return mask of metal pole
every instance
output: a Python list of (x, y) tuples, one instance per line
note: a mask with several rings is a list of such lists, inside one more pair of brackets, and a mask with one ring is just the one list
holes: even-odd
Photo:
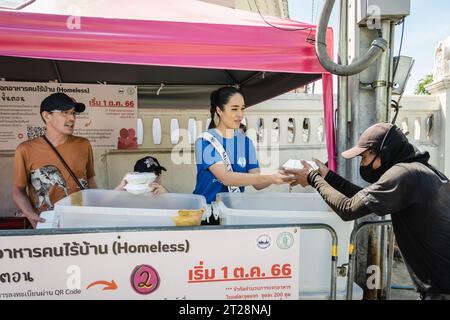
[(395, 35), (395, 23), (391, 21), (391, 25), (390, 29), (391, 33), (390, 33), (389, 54), (390, 52), (389, 61), (389, 75), (388, 79), (389, 79), (387, 95), (387, 110), (388, 108), (387, 117), (388, 121), (390, 121), (391, 107), (392, 94), (394, 77), (394, 57)]
[[(379, 122), (388, 122), (388, 112), (390, 104), (390, 97), (388, 97), (388, 86), (390, 81), (391, 67), (391, 46), (381, 55), (377, 81), (374, 83), (376, 98), (376, 117)], [(390, 42), (393, 25), (391, 21), (386, 20), (381, 22), (381, 30), (383, 38), (388, 42), (386, 43), (392, 43)]]
[[(378, 298), (385, 299), (386, 295), (387, 287), (387, 277), (386, 279), (387, 271), (386, 273), (387, 267), (387, 258), (388, 260), (387, 253), (387, 237), (386, 226), (382, 226), (381, 228), (380, 243), (380, 265), (381, 275), (383, 275), (380, 280), (380, 290), (381, 288), (380, 297)], [(385, 221), (385, 217), (382, 217), (381, 221)]]
[(391, 299), (391, 294), (392, 274), (392, 267), (393, 265), (394, 251), (395, 235), (393, 231), (393, 227), (392, 226), (388, 226), (389, 230), (389, 253), (387, 266), (386, 295), (386, 299), (389, 300)]
[(346, 300), (352, 300), (353, 298), (353, 287), (354, 277), (355, 259), (354, 261), (355, 245), (351, 243), (349, 245), (349, 260), (348, 264), (347, 285), (347, 291)]
[[(387, 122), (390, 103), (389, 88), (391, 69), (391, 46), (381, 55), (377, 78), (373, 85), (375, 89), (376, 103), (375, 101), (376, 115), (376, 122)], [(385, 276), (386, 260), (386, 235), (384, 231), (384, 226), (380, 229), (374, 229), (369, 231), (369, 242), (370, 246), (369, 250), (370, 254), (370, 264), (379, 266), (381, 270), (381, 274)], [(387, 43), (391, 44), (391, 38), (393, 23), (389, 20), (385, 20), (381, 22), (381, 32), (382, 36)], [(380, 281), (381, 287), (378, 289), (368, 291), (368, 296), (373, 299), (377, 299), (384, 295), (384, 290), (386, 283), (385, 278), (381, 277)], [(376, 217), (376, 221), (385, 219)]]
[[(349, 113), (351, 113), (351, 119), (349, 123), (349, 142), (350, 146), (356, 145), (361, 134), (369, 127), (377, 122), (376, 117), (376, 104), (375, 93), (373, 89), (364, 84), (372, 83), (377, 78), (377, 68), (378, 62), (359, 74), (348, 78), (349, 107)], [(379, 36), (377, 31), (359, 25), (357, 21), (357, 10), (359, 6), (359, 0), (348, 0), (349, 5), (348, 10), (348, 55), (349, 61), (356, 59), (362, 55), (370, 45), (371, 41)], [(356, 274), (356, 281), (364, 290), (367, 295), (365, 287), (367, 278), (367, 261), (370, 257), (368, 242), (369, 237), (367, 229), (363, 236), (358, 237), (358, 244), (362, 250), (358, 250), (358, 258)], [(348, 162), (348, 170), (346, 178), (355, 184), (364, 187), (368, 184), (360, 178), (359, 171), (359, 159), (354, 159)], [(373, 218), (373, 215), (356, 220), (355, 228), (363, 222)]]
[[(380, 266), (380, 241), (381, 239), (380, 230), (376, 228), (369, 228), (368, 241), (369, 246), (368, 251), (369, 255), (368, 258), (367, 267), (372, 266)], [(379, 288), (371, 289), (367, 288), (366, 297), (370, 300), (379, 300)], [(377, 216), (375, 222), (381, 221)], [(382, 275), (382, 271), (380, 269), (381, 273)], [(383, 277), (380, 278), (383, 279)]]
[[(348, 77), (340, 76), (338, 79), (338, 104), (337, 147), (337, 173), (344, 177), (347, 175), (347, 162), (341, 157), (339, 155), (348, 148)], [(346, 65), (348, 64), (348, 0), (341, 0), (340, 16), (339, 47), (339, 63)]]
[[(346, 300), (352, 300), (353, 295), (353, 291), (354, 271), (356, 263), (356, 254), (357, 246), (356, 241), (358, 236), (363, 229), (369, 226), (380, 226), (387, 225), (391, 224), (391, 221), (369, 221), (361, 223), (356, 229), (354, 229), (350, 237), (349, 254), (349, 265), (347, 283), (347, 291)], [(392, 264), (387, 268), (392, 267)]]
[[(391, 95), (392, 72), (393, 58), (392, 52), (395, 27), (392, 21), (387, 20), (382, 22), (382, 27), (381, 31), (384, 39), (389, 43), (389, 49), (382, 54), (380, 61), (380, 67), (378, 76), (378, 80), (376, 83), (376, 97), (377, 119), (380, 122), (389, 122), (389, 115)], [(382, 275), (386, 275), (387, 259), (387, 234), (384, 227), (381, 228), (381, 233), (375, 232), (376, 237), (379, 233), (379, 239), (372, 238), (374, 245), (379, 243), (379, 264)], [(385, 298), (387, 286), (386, 285), (387, 279), (384, 277), (381, 278), (381, 298)], [(385, 220), (385, 216), (379, 220)], [(373, 249), (375, 252), (378, 248)]]

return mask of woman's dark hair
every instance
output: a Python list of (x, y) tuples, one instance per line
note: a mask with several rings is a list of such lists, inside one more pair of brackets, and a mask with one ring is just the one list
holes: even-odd
[(211, 118), (211, 122), (209, 125), (208, 129), (215, 128), (216, 126), (214, 119), (214, 115), (216, 114), (216, 107), (219, 107), (222, 111), (224, 110), (224, 106), (228, 103), (231, 97), (235, 94), (242, 94), (239, 90), (234, 87), (222, 87), (212, 92), (210, 97), (211, 105), (210, 110)]

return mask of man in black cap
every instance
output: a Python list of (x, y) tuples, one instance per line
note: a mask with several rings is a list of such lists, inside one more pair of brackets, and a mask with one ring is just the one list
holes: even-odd
[[(162, 171), (168, 171), (164, 167), (160, 165), (159, 161), (155, 157), (147, 156), (136, 161), (134, 168), (134, 173), (142, 173), (146, 172), (151, 173), (155, 173), (156, 178), (149, 186), (152, 193), (155, 194), (167, 193), (168, 191), (161, 183), (161, 177)], [(114, 190), (124, 190), (127, 184), (126, 175), (121, 182)]]
[(13, 199), (16, 205), (29, 220), (34, 228), (38, 222), (45, 222), (39, 216), (40, 212), (53, 209), (54, 203), (66, 196), (81, 189), (96, 187), (92, 147), (87, 139), (72, 135), (77, 115), (85, 110), (85, 105), (76, 101), (63, 93), (55, 93), (45, 98), (42, 102), (40, 108), (40, 115), (45, 123), (46, 131), (45, 135), (22, 143), (16, 149), (14, 166)]
[(412, 278), (423, 299), (450, 300), (450, 183), (446, 176), (428, 163), (430, 157), (428, 152), (421, 152), (411, 145), (400, 129), (394, 125), (379, 122), (366, 130), (360, 137), (358, 145), (342, 153), (343, 158), (350, 159), (361, 155), (360, 174), (363, 179), (373, 185), (362, 189), (329, 170), (326, 166), (319, 161), (315, 160), (320, 168), (315, 170), (305, 162), (302, 170), (285, 170), (298, 178), (295, 184), (310, 185), (318, 191), (330, 207), (345, 221), (353, 220), (374, 213), (380, 216), (391, 215), (392, 222), (398, 245), (407, 265)]

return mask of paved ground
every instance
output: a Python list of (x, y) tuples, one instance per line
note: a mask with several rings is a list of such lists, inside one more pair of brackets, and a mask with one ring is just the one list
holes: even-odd
[(419, 294), (414, 290), (408, 290), (405, 288), (414, 287), (410, 277), (405, 265), (401, 259), (401, 258), (394, 258), (393, 268), (392, 281), (392, 286), (399, 287), (403, 287), (406, 289), (392, 289), (391, 294), (391, 300), (418, 300)]

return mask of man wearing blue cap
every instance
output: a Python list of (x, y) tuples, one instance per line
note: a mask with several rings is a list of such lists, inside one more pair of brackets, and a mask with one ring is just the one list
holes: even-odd
[(46, 131), (45, 135), (22, 143), (16, 149), (14, 166), (13, 199), (16, 205), (29, 220), (34, 228), (38, 222), (45, 222), (39, 216), (40, 212), (53, 209), (54, 203), (65, 196), (83, 189), (96, 187), (92, 147), (87, 139), (79, 137), (73, 135), (77, 115), (85, 110), (85, 105), (76, 101), (63, 93), (56, 93), (49, 96), (42, 101), (40, 108), (40, 115), (45, 123)]

